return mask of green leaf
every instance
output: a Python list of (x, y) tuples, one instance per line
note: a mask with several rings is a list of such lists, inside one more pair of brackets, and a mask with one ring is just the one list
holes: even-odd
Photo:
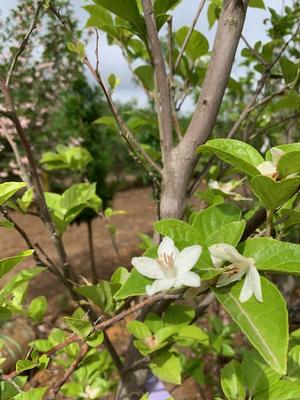
[(198, 342), (204, 345), (208, 346), (209, 344), (209, 338), (206, 332), (199, 327), (194, 325), (190, 325), (188, 326), (183, 326), (178, 328), (177, 335), (178, 339), (190, 339), (194, 342)]
[(244, 142), (238, 140), (232, 139), (213, 139), (198, 148), (198, 152), (208, 151), (214, 154), (224, 161), (242, 171), (246, 174), (250, 176), (255, 176), (260, 174), (256, 167), (264, 161), (263, 157), (260, 154), (257, 150), (248, 144)]
[(45, 296), (41, 296), (34, 298), (30, 304), (29, 309), (28, 308), (30, 318), (32, 318), (34, 322), (39, 323), (42, 321), (44, 316), (47, 309), (47, 300)]
[(283, 217), (287, 217), (287, 220), (284, 221), (284, 224), (286, 228), (298, 224), (300, 224), (300, 208), (294, 209), (283, 209), (283, 207), (280, 211), (280, 213)]
[(261, 9), (265, 9), (264, 1), (262, 0), (250, 0), (249, 3), (249, 7), (257, 8)]
[(0, 220), (0, 227), (9, 228), (13, 228), (14, 226), (14, 224), (8, 221), (4, 220)]
[(244, 400), (246, 395), (244, 382), (241, 369), (241, 365), (235, 360), (232, 361), (225, 365), (221, 372), (221, 384), (223, 391), (225, 395), (228, 400)]
[(145, 277), (140, 274), (133, 268), (128, 278), (124, 283), (120, 289), (115, 293), (114, 298), (116, 300), (122, 300), (132, 296), (136, 296), (145, 294), (145, 289), (146, 285), (152, 284), (152, 280), (149, 279)]
[(118, 129), (118, 126), (114, 117), (106, 116), (104, 116), (97, 119), (92, 123), (96, 124), (103, 125), (111, 127), (115, 129)]
[(90, 322), (86, 320), (77, 318), (69, 317), (64, 317), (64, 319), (65, 323), (69, 326), (74, 333), (83, 338), (87, 337), (91, 332), (92, 330), (92, 326)]
[(253, 257), (255, 260), (255, 265), (260, 270), (281, 273), (286, 273), (296, 275), (300, 275), (300, 245), (292, 243), (279, 241), (269, 238), (258, 237), (249, 239), (239, 246), (239, 251), (246, 257)]
[(6, 182), (1, 184), (0, 185), (0, 205), (4, 204), (9, 198), (10, 198), (18, 191), (22, 188), (26, 186), (26, 183), (22, 182)]
[(111, 90), (114, 90), (116, 86), (120, 83), (120, 81), (116, 76), (116, 75), (112, 73), (113, 74), (110, 74), (108, 78), (108, 82), (110, 86)]
[(134, 72), (139, 78), (143, 84), (143, 85), (147, 90), (152, 91), (154, 90), (154, 70), (152, 66), (148, 65), (141, 65), (134, 70)]
[(101, 6), (108, 10), (114, 14), (133, 24), (140, 34), (145, 35), (145, 26), (137, 5), (136, 0), (113, 0), (115, 1), (107, 0), (96, 0), (96, 3)]
[(163, 14), (176, 7), (182, 0), (155, 0), (154, 5), (154, 11), (155, 15), (158, 15)]
[(153, 374), (163, 381), (175, 384), (181, 384), (181, 366), (180, 362), (179, 357), (173, 354), (173, 353), (161, 351), (161, 352), (153, 357), (152, 361), (149, 366)]
[(287, 84), (295, 80), (297, 76), (298, 70), (298, 68), (296, 64), (295, 64), (290, 60), (286, 57), (283, 56), (279, 58), (279, 63), (282, 70), (285, 82)]
[(104, 333), (102, 331), (98, 331), (89, 336), (87, 340), (86, 341), (87, 344), (92, 347), (96, 347), (100, 346), (103, 342), (104, 338)]
[(242, 364), (241, 363), (244, 380), (247, 387), (251, 398), (261, 392), (271, 387), (280, 379), (281, 375), (274, 371), (270, 366), (265, 363), (261, 357), (256, 351), (250, 350), (251, 351), (246, 351), (243, 357)]
[(194, 308), (186, 305), (178, 304), (173, 304), (175, 305), (170, 305), (164, 313), (162, 317), (162, 319), (163, 323), (167, 326), (174, 326), (187, 325), (193, 320), (195, 316), (195, 312)]
[(90, 17), (87, 22), (86, 27), (94, 27), (100, 29), (106, 30), (105, 28), (114, 26), (113, 25), (113, 19), (110, 13), (104, 8), (98, 5), (94, 4), (92, 5), (88, 5), (83, 7), (90, 15)]
[(227, 243), (232, 245), (236, 247), (240, 240), (244, 231), (246, 224), (246, 220), (241, 220), (243, 221), (236, 221), (225, 225), (219, 229), (214, 233), (207, 238), (206, 243), (207, 246), (210, 246), (214, 244), (221, 243)]
[(281, 206), (293, 196), (299, 189), (300, 181), (300, 177), (288, 178), (281, 181), (274, 181), (273, 179), (266, 176), (261, 175), (253, 178), (250, 182), (251, 187), (254, 193), (262, 202), (265, 208), (269, 210), (274, 211)]
[(173, 239), (176, 245), (179, 249), (196, 244), (200, 244), (204, 242), (203, 241), (202, 233), (197, 231), (194, 227), (190, 225), (183, 221), (175, 219), (167, 219), (156, 222), (154, 225), (154, 229), (159, 233), (164, 236), (168, 236)]
[(300, 172), (300, 151), (298, 150), (299, 151), (294, 151), (288, 152), (282, 155), (279, 160), (277, 165), (277, 169), (280, 174), (281, 177), (285, 177), (291, 174), (298, 173)]
[(300, 373), (300, 345), (297, 345), (292, 348), (288, 355), (288, 371), (287, 373), (288, 377), (299, 379)]
[(33, 187), (32, 187), (27, 190), (26, 190), (21, 199), (17, 199), (17, 203), (22, 212), (24, 212), (25, 213), (32, 202), (33, 201), (33, 197), (34, 191)]
[(164, 325), (162, 321), (160, 316), (152, 312), (151, 312), (149, 313), (148, 313), (146, 318), (144, 322), (148, 327), (151, 331), (151, 332), (155, 333), (161, 329)]
[(23, 360), (18, 360), (16, 364), (16, 371), (19, 373), (28, 370), (30, 370), (38, 366), (38, 363), (35, 362), (30, 360), (25, 359)]
[(72, 52), (78, 54), (81, 60), (83, 60), (85, 56), (85, 47), (83, 42), (78, 41), (76, 42), (68, 42), (67, 45), (68, 49)]
[(2, 321), (10, 319), (12, 315), (12, 312), (6, 307), (0, 307), (0, 321)]
[(36, 389), (32, 389), (26, 392), (22, 392), (14, 396), (14, 400), (42, 400), (45, 393), (48, 388), (34, 388)]
[(241, 210), (237, 207), (231, 204), (218, 204), (220, 205), (212, 206), (199, 212), (196, 212), (192, 214), (189, 222), (192, 223), (193, 228), (194, 228), (200, 233), (202, 237), (202, 241), (206, 242), (210, 237), (217, 233), (216, 232), (224, 226), (231, 223), (239, 220), (241, 216)]
[(0, 260), (0, 278), (1, 278), (5, 275), (18, 264), (28, 257), (32, 255), (34, 251), (35, 250), (25, 250), (27, 251), (20, 252), (18, 255), (4, 259)]
[(144, 323), (140, 321), (134, 320), (136, 321), (132, 321), (128, 322), (126, 326), (128, 331), (137, 338), (142, 340), (150, 336), (152, 336), (152, 334), (147, 325)]
[(293, 382), (286, 380), (280, 380), (269, 389), (266, 391), (261, 393), (256, 396), (255, 395), (255, 400), (264, 400), (268, 399), (269, 400), (299, 400), (300, 398), (300, 386), (298, 382)]
[[(185, 50), (186, 55), (194, 61), (196, 61), (200, 57), (208, 53), (209, 48), (209, 44), (206, 38), (203, 34), (198, 31), (194, 29), (189, 40)], [(177, 42), (181, 48), (187, 35), (190, 29), (188, 26), (184, 26), (175, 33), (175, 37)]]
[(239, 297), (243, 283), (242, 281), (230, 287), (226, 287), (222, 289), (212, 288), (218, 300), (245, 334), (251, 343), (257, 350), (269, 365), (277, 372), (283, 375), (286, 373), (288, 338), (288, 322), (286, 306), (285, 302), (277, 288), (265, 278), (261, 277), (261, 283), (264, 302), (260, 303), (252, 296), (247, 302), (243, 303), (239, 302)]

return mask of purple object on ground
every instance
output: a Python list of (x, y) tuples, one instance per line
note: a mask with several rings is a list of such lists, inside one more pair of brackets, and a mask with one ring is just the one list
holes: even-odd
[(170, 398), (171, 396), (169, 392), (166, 389), (161, 381), (151, 374), (150, 374), (146, 383), (146, 389), (149, 394), (149, 399), (152, 400), (166, 400)]

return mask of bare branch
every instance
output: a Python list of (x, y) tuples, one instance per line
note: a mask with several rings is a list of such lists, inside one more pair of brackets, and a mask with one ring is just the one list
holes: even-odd
[(258, 60), (259, 62), (265, 66), (268, 66), (268, 64), (255, 49), (255, 48), (252, 47), (243, 35), (242, 33), (241, 35), (241, 39), (242, 39), (249, 50)]
[(179, 65), (184, 53), (192, 34), (194, 30), (196, 24), (198, 20), (202, 10), (205, 4), (206, 0), (201, 0), (198, 7), (196, 11), (196, 13), (192, 22), (192, 24), (185, 38), (177, 58), (175, 63), (173, 71), (175, 72)]
[(61, 379), (56, 382), (54, 386), (50, 389), (48, 396), (48, 400), (54, 400), (61, 388), (70, 378), (86, 355), (89, 349), (89, 346), (85, 343), (84, 343), (78, 355), (74, 361), (71, 364)]
[(154, 69), (156, 93), (155, 99), (159, 125), (161, 147), (163, 164), (173, 148), (172, 116), (171, 98), (165, 64), (159, 39), (156, 24), (152, 1), (150, 0), (142, 0), (142, 3), (144, 14), (150, 50), (150, 57), (152, 61)]
[(30, 26), (28, 31), (25, 36), (14, 57), (9, 68), (5, 82), (7, 86), (8, 86), (12, 77), (18, 59), (25, 49), (31, 35), (36, 28), (37, 27), (37, 23), (40, 11), (45, 1), (46, 0), (43, 0), (38, 2), (37, 8), (35, 12), (34, 18)]

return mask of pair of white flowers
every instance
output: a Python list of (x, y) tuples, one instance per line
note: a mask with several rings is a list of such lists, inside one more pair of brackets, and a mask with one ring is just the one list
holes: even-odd
[[(148, 296), (154, 295), (155, 293), (168, 290), (172, 288), (178, 288), (182, 286), (195, 287), (199, 287), (201, 283), (199, 275), (191, 271), (197, 262), (202, 252), (202, 247), (198, 245), (189, 246), (179, 251), (171, 238), (165, 237), (159, 245), (157, 253), (157, 259), (146, 257), (136, 257), (132, 259), (132, 264), (140, 274), (155, 280), (152, 284), (146, 286), (146, 292)], [(241, 255), (232, 245), (222, 243), (210, 246), (209, 250), (213, 264), (217, 268), (222, 268), (222, 273), (220, 275), (217, 282), (217, 287), (222, 287), (240, 279), (246, 274), (244, 282), (239, 298), (241, 302), (245, 302), (254, 294), (257, 300), (261, 302), (263, 301), (259, 274), (255, 266), (255, 260), (252, 258), (247, 258)], [(225, 262), (231, 263), (223, 268)]]

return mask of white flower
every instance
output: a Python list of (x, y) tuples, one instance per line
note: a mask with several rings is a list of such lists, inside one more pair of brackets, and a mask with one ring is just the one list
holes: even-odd
[(279, 174), (277, 170), (277, 165), (280, 158), (284, 153), (284, 151), (280, 149), (276, 148), (275, 148), (270, 149), (272, 157), (272, 161), (266, 161), (260, 164), (256, 167), (261, 173), (263, 175), (271, 178), (276, 180), (279, 176)]
[(225, 262), (229, 262), (230, 265), (223, 267), (223, 273), (219, 276), (216, 287), (222, 287), (240, 279), (245, 275), (246, 275), (239, 299), (242, 302), (246, 302), (254, 294), (257, 300), (261, 302), (263, 301), (260, 279), (260, 276), (256, 268), (254, 259), (242, 256), (232, 245), (221, 243), (210, 246), (209, 250), (213, 264), (218, 268), (222, 267)]
[(157, 253), (158, 257), (157, 259), (146, 257), (134, 257), (132, 260), (132, 264), (140, 274), (155, 280), (152, 284), (146, 286), (146, 292), (148, 296), (154, 295), (156, 293), (162, 291), (166, 291), (172, 288), (178, 288), (182, 286), (196, 287), (200, 287), (200, 277), (195, 273), (191, 271), (202, 253), (202, 247), (198, 245), (189, 246), (180, 251), (176, 247), (172, 239), (166, 236), (159, 245)]
[(246, 198), (242, 196), (238, 193), (234, 191), (243, 181), (244, 179), (238, 181), (234, 180), (228, 181), (230, 182), (221, 183), (215, 180), (210, 180), (208, 184), (208, 185), (211, 189), (215, 189), (220, 191), (229, 196), (233, 196), (233, 199), (237, 201), (246, 200), (253, 200), (250, 198)]

